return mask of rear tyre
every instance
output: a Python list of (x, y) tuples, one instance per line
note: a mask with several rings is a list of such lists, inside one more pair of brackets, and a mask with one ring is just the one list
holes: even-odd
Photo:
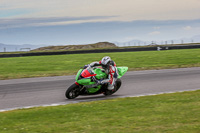
[(121, 86), (121, 79), (117, 79), (113, 90), (107, 90), (107, 88), (104, 94), (105, 96), (114, 94), (117, 90), (118, 92), (118, 90)]
[(77, 97), (78, 96), (79, 96), (80, 91), (79, 86), (74, 83), (74, 84), (71, 85), (67, 90), (65, 94), (66, 98), (71, 99), (73, 99)]

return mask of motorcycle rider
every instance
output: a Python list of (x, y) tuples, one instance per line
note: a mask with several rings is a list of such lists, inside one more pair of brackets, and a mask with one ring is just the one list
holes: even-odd
[(102, 84), (100, 85), (107, 83), (108, 83), (108, 88), (106, 89), (111, 90), (115, 89), (114, 88), (115, 82), (116, 81), (118, 76), (118, 72), (116, 67), (116, 63), (112, 60), (111, 59), (109, 56), (104, 56), (106, 57), (103, 57), (101, 61), (97, 62), (93, 62), (86, 66), (87, 67), (103, 66), (101, 67), (106, 71), (104, 72), (108, 75), (108, 79), (101, 80), (97, 80), (97, 84)]

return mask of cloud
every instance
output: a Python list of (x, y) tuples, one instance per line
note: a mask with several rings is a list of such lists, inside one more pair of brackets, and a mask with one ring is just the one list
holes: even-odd
[(187, 26), (182, 28), (185, 30), (187, 30), (187, 31), (192, 29), (192, 27), (191, 26)]
[(1, 0), (1, 4), (0, 13), (3, 7), (4, 10), (26, 9), (35, 10), (27, 14), (23, 14), (19, 17), (27, 18), (34, 17), (32, 18), (41, 17), (75, 17), (98, 16), (119, 16), (114, 18), (110, 19), (110, 21), (123, 21), (146, 20), (169, 20), (192, 19), (199, 19), (200, 5), (200, 1), (198, 0), (153, 0), (117, 0), (119, 1), (113, 0), (55, 0), (57, 1), (42, 0), (38, 1), (34, 0)]
[(23, 18), (5, 19), (0, 19), (0, 29), (16, 28), (23, 27), (41, 26), (59, 25), (76, 24), (78, 23), (93, 22), (99, 21), (100, 19), (106, 21), (106, 19), (112, 18), (117, 16), (92, 16), (90, 17), (55, 17), (37, 18)]
[(161, 28), (159, 27), (153, 27), (153, 29), (157, 29), (156, 30)]
[[(52, 17), (42, 18), (6, 19), (1, 19), (0, 22), (1, 28), (4, 28), (0, 30), (0, 41), (4, 43), (11, 44), (47, 44), (51, 45), (72, 44), (82, 44), (93, 43), (103, 41), (130, 41), (126, 39), (137, 39), (147, 41), (159, 41), (170, 40), (185, 37), (189, 37), (200, 34), (200, 30), (196, 28), (200, 27), (200, 19), (196, 20), (172, 20), (164, 21), (146, 20), (123, 22), (119, 21), (115, 21), (99, 22), (99, 20), (106, 19), (112, 19), (108, 17), (98, 16), (93, 18), (91, 17)], [(183, 32), (183, 28), (189, 25), (193, 28), (188, 32)], [(22, 26), (19, 28), (13, 28), (9, 26)], [(157, 27), (162, 27), (158, 30), (152, 28), (156, 26)], [(41, 26), (34, 27), (39, 24)], [(65, 24), (69, 22), (71, 24)], [(27, 26), (32, 25), (34, 26)], [(5, 28), (7, 27), (10, 29)]]
[(153, 36), (154, 35), (158, 35), (162, 33), (158, 31), (152, 31), (154, 32), (150, 32), (149, 35)]
[(27, 9), (23, 8), (25, 9), (14, 9), (10, 10), (6, 9), (2, 10), (4, 9), (0, 10), (1, 11), (0, 14), (0, 18), (7, 18), (18, 17), (22, 16), (26, 14), (29, 14), (35, 12), (33, 10)]

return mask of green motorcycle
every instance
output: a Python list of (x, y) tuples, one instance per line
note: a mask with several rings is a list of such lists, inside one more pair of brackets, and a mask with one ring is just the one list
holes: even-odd
[(84, 69), (83, 68), (79, 70), (76, 76), (75, 81), (76, 79), (75, 83), (70, 86), (67, 90), (65, 94), (66, 98), (71, 99), (73, 99), (79, 96), (80, 95), (94, 95), (98, 94), (111, 95), (113, 94), (120, 88), (121, 84), (121, 80), (120, 78), (127, 72), (128, 68), (129, 67), (117, 67), (118, 73), (118, 79), (114, 82), (116, 82), (113, 90), (109, 90), (107, 89), (108, 85), (107, 83), (102, 85), (100, 85), (96, 82), (99, 80), (102, 80), (108, 78), (108, 76), (105, 72), (101, 67), (88, 67)]

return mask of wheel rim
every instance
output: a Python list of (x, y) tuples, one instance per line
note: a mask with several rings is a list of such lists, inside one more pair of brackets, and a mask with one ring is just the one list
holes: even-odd
[(69, 97), (74, 98), (78, 96), (78, 91), (76, 87), (74, 90), (73, 88), (73, 90), (69, 92)]

